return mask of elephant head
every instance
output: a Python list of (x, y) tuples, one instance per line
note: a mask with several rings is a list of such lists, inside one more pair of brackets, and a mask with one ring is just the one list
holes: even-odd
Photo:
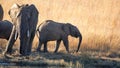
[[(29, 25), (30, 17), (31, 13), (29, 9), (26, 8), (28, 8), (28, 4), (20, 6), (18, 4), (14, 4), (11, 8), (8, 13), (9, 13), (10, 17), (12, 20), (15, 27), (19, 34), (22, 32), (18, 32), (22, 30), (21, 29), (25, 28), (26, 26), (27, 33), (24, 35), (28, 35), (25, 37), (29, 37)], [(25, 27), (22, 26), (25, 25)], [(16, 35), (15, 38), (16, 40)], [(24, 29), (24, 30), (25, 30), (26, 29)], [(21, 34), (21, 35), (22, 35), (23, 34)]]
[(78, 47), (76, 52), (78, 52), (80, 47), (80, 45), (82, 41), (82, 36), (80, 32), (77, 27), (69, 23), (66, 23), (63, 27), (63, 31), (67, 34), (72, 36), (73, 37), (79, 38), (79, 40)]
[[(31, 47), (35, 32), (36, 27), (38, 20), (38, 11), (34, 5), (33, 4), (31, 5), (26, 4), (24, 5), (19, 6), (18, 4), (14, 4), (11, 8), (8, 13), (9, 13), (10, 17), (12, 20), (13, 24), (13, 28), (11, 36), (13, 36), (15, 40), (16, 38), (17, 40), (17, 33), (20, 37), (20, 54), (24, 55), (29, 54), (30, 54), (31, 50)], [(9, 43), (11, 42), (9, 41), (7, 50), (10, 50), (13, 44)], [(12, 40), (13, 40), (13, 38), (9, 39)]]

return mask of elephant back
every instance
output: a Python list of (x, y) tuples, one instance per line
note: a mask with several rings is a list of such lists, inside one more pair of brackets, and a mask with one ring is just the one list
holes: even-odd
[[(37, 29), (40, 33), (41, 37), (43, 35), (41, 34), (51, 37), (48, 35), (54, 36), (60, 35), (64, 34), (64, 32), (62, 28), (63, 24), (64, 23), (58, 23), (51, 20), (46, 20), (40, 24)], [(51, 33), (49, 35), (46, 34)], [(60, 36), (58, 36), (58, 37), (59, 37)]]
[(10, 22), (6, 20), (2, 21), (0, 21), (0, 38), (7, 39), (8, 40), (12, 31), (13, 24)]

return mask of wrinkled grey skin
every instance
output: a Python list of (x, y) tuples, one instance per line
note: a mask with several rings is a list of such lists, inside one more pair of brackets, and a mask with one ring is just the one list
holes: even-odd
[(57, 52), (61, 41), (63, 41), (65, 47), (67, 51), (68, 52), (69, 52), (69, 48), (68, 35), (72, 35), (70, 36), (78, 38), (79, 36), (79, 41), (77, 51), (76, 52), (80, 51), (79, 50), (82, 39), (82, 35), (81, 34), (77, 28), (77, 27), (69, 23), (64, 24), (66, 23), (59, 23), (51, 20), (47, 20), (45, 21), (41, 24), (39, 25), (37, 29), (37, 33), (39, 38), (39, 42), (38, 46), (37, 51), (42, 51), (40, 50), (43, 43), (44, 45), (44, 52), (48, 52), (47, 47), (47, 43), (48, 41), (52, 41), (56, 40), (56, 48), (54, 52), (56, 53)]
[(7, 20), (3, 20), (5, 21), (0, 21), (0, 38), (3, 39), (9, 40), (10, 35), (12, 31), (13, 24), (9, 21)]
[(27, 4), (20, 6), (18, 4), (14, 4), (9, 11), (9, 14), (11, 18), (13, 23), (13, 27), (11, 35), (7, 46), (4, 54), (7, 55), (5, 54), (10, 54), (12, 53), (12, 49), (14, 42), (14, 40), (16, 40), (19, 34), (20, 44), (20, 54), (24, 56), (29, 55), (31, 52), (32, 44), (35, 34), (35, 32), (38, 20), (38, 11), (34, 5), (33, 4), (29, 5)]
[(0, 5), (0, 21), (2, 21), (4, 14), (4, 13), (1, 3)]

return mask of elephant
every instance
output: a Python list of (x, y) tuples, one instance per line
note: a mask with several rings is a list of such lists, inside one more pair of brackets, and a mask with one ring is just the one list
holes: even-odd
[(4, 14), (4, 13), (1, 3), (0, 5), (0, 21), (2, 21)]
[(13, 24), (9, 21), (7, 20), (3, 20), (5, 21), (0, 21), (0, 38), (4, 39), (9, 40), (10, 35), (12, 31)]
[(77, 27), (69, 23), (62, 23), (56, 22), (52, 20), (46, 20), (38, 26), (36, 30), (36, 33), (39, 39), (39, 43), (37, 49), (36, 49), (38, 52), (42, 50), (40, 50), (43, 43), (44, 45), (44, 50), (43, 48), (44, 52), (48, 52), (47, 47), (47, 42), (50, 41), (56, 41), (56, 48), (54, 52), (55, 54), (57, 52), (61, 41), (63, 41), (65, 47), (67, 52), (69, 53), (69, 47), (68, 36), (71, 35), (73, 37), (78, 38), (79, 36), (79, 41), (77, 50), (75, 51), (78, 52), (79, 51), (80, 45), (82, 41), (82, 36), (80, 32)]
[(17, 5), (19, 4), (14, 4), (10, 9), (8, 13), (11, 19), (12, 19), (13, 25), (12, 31), (10, 37), (6, 48), (4, 53), (5, 57), (8, 53), (9, 54), (11, 55), (12, 51), (12, 48), (14, 43), (18, 36), (19, 36), (20, 42), (20, 50), (19, 48), (20, 52), (19, 50), (20, 55), (25, 56), (30, 55), (31, 53), (32, 45), (35, 34), (36, 28), (38, 21), (38, 15), (39, 13), (35, 5), (33, 4), (28, 5), (30, 4)]

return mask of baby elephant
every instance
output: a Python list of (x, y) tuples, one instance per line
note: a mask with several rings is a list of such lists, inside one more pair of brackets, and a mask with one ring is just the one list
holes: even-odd
[(10, 35), (12, 31), (13, 24), (10, 22), (6, 20), (2, 21), (0, 21), (0, 38), (4, 39), (9, 40)]
[(44, 52), (48, 52), (47, 47), (47, 42), (50, 41), (55, 41), (56, 39), (56, 48), (54, 52), (56, 53), (57, 52), (61, 41), (63, 41), (65, 47), (68, 53), (69, 53), (69, 46), (68, 39), (68, 35), (70, 35), (77, 38), (78, 37), (79, 37), (79, 41), (77, 51), (76, 52), (80, 51), (79, 50), (82, 39), (82, 36), (77, 27), (69, 23), (64, 24), (66, 23), (59, 23), (51, 20), (47, 20), (45, 21), (39, 25), (37, 29), (37, 34), (39, 31), (39, 36), (38, 34), (39, 38), (39, 42), (38, 46), (37, 51), (42, 51), (40, 50), (43, 43), (44, 45)]

